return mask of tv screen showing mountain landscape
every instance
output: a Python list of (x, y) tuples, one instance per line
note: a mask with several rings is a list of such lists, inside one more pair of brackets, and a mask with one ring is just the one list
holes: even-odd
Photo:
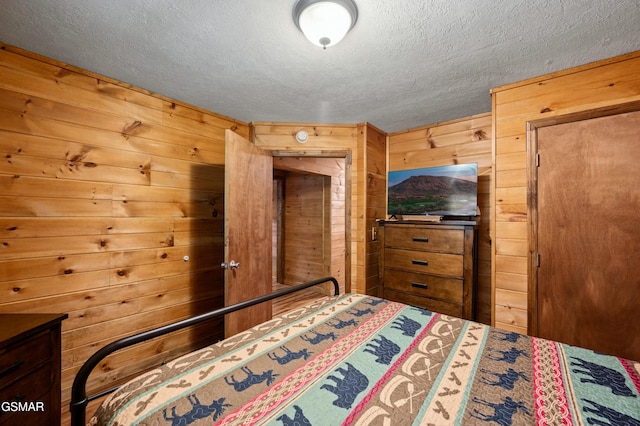
[(475, 216), (477, 211), (477, 164), (475, 163), (388, 172), (388, 215), (426, 215), (453, 216)]

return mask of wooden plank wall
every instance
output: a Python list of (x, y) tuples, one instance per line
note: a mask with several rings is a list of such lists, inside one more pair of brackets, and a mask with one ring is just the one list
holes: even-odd
[(492, 181), (495, 196), (492, 228), (495, 242), (492, 254), (494, 267), (493, 282), (495, 296), (494, 307), (495, 326), (526, 334), (528, 325), (528, 287), (529, 231), (527, 219), (527, 122), (612, 106), (640, 99), (640, 51), (502, 87), (492, 89), (494, 123), (494, 177)]
[[(287, 182), (292, 175), (295, 181), (303, 184), (303, 188), (291, 187), (291, 182), (287, 183), (285, 194), (285, 202), (289, 211), (285, 218), (285, 240), (294, 239), (287, 244), (285, 241), (285, 284), (294, 284), (315, 279), (322, 275), (331, 275), (337, 279), (341, 287), (341, 293), (344, 292), (346, 251), (345, 160), (341, 158), (295, 157), (275, 157), (273, 168), (297, 173), (283, 177)], [(328, 225), (330, 240), (326, 241), (321, 251), (320, 246), (310, 245), (309, 240), (304, 234), (317, 227), (314, 241), (322, 241), (323, 231)], [(304, 184), (305, 177), (318, 180), (316, 187), (320, 186), (317, 191), (309, 193), (309, 187)], [(329, 215), (321, 216), (323, 211), (318, 203), (328, 201)], [(326, 176), (330, 181), (327, 195), (323, 181)], [(332, 294), (331, 285), (326, 285), (326, 294)], [(311, 204), (302, 199), (310, 196), (314, 198)], [(303, 221), (298, 228), (290, 221)], [(307, 263), (313, 260), (314, 265), (311, 269)], [(290, 263), (292, 256), (296, 261)]]
[[(345, 158), (346, 154), (350, 161), (346, 163), (346, 170), (347, 181), (351, 183), (346, 186), (347, 229), (350, 246), (348, 251), (346, 264), (348, 269), (345, 273), (349, 280), (344, 284), (347, 291), (366, 293), (367, 261), (366, 242), (367, 216), (367, 166), (366, 161), (367, 125), (302, 124), (298, 123), (252, 123), (256, 145), (264, 149), (291, 153), (299, 153), (304, 156), (324, 156)], [(296, 143), (295, 135), (298, 130), (306, 130), (309, 135), (309, 141), (303, 144)]]
[(490, 222), (491, 154), (492, 127), (491, 112), (389, 134), (388, 170), (393, 171), (465, 163), (478, 163), (479, 173), (479, 186), (478, 201), (481, 214), (478, 233), (478, 283), (476, 295), (476, 320), (487, 324), (491, 323), (491, 247)]
[[(223, 182), (217, 179), (224, 156), (224, 130), (230, 127), (247, 138), (249, 125), (189, 106), (92, 73), (1, 44), (0, 53), (0, 247), (0, 312), (67, 312), (70, 318), (63, 323), (62, 346), (63, 407), (66, 411), (74, 374), (88, 356), (110, 340), (177, 320), (220, 306), (223, 302), (223, 283), (217, 255), (223, 244)], [(220, 324), (209, 324), (124, 351), (103, 362), (91, 381), (91, 388), (112, 382), (139, 368), (148, 367), (183, 352), (202, 341), (215, 340)]]
[(324, 250), (325, 246), (330, 250), (331, 246), (324, 241), (325, 233), (325, 177), (320, 175), (288, 173), (285, 179), (284, 194), (284, 284), (293, 285), (330, 275), (330, 252), (326, 259)]

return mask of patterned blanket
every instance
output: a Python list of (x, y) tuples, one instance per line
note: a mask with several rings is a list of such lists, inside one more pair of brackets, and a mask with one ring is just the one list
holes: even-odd
[(592, 351), (501, 330), (484, 325), (369, 296), (347, 294), (292, 311), (245, 332), (175, 360), (124, 385), (104, 402), (91, 420), (91, 424), (133, 425), (243, 425), (264, 424), (287, 425), (410, 425), (495, 425), (527, 424), (590, 425), (640, 425), (640, 363), (601, 354)]

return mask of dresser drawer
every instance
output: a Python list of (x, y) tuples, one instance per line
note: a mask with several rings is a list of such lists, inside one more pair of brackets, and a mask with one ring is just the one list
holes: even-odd
[(385, 288), (396, 290), (417, 295), (461, 304), (463, 301), (463, 283), (462, 279), (445, 278), (434, 276), (395, 270), (387, 269), (384, 273)]
[(393, 290), (385, 287), (384, 292), (384, 298), (414, 306), (420, 307), (431, 311), (451, 316), (462, 318), (463, 316), (463, 306), (460, 304), (452, 303), (406, 293)]
[(476, 227), (474, 222), (456, 221), (445, 221), (433, 223), (414, 221), (382, 222), (382, 241), (380, 277), (383, 289), (383, 297), (444, 314), (469, 319), (474, 319), (474, 290), (476, 275)]
[(397, 249), (385, 249), (385, 266), (414, 272), (440, 275), (454, 277), (463, 277), (463, 256), (459, 255), (443, 253), (437, 253)]
[(37, 368), (41, 364), (48, 362), (47, 356), (51, 353), (51, 341), (49, 332), (43, 332), (27, 339), (19, 344), (15, 344), (0, 351), (0, 384), (8, 384), (24, 376)]
[[(50, 412), (59, 410), (59, 407), (51, 407), (51, 397), (50, 395), (52, 383), (52, 366), (49, 364), (44, 364), (38, 369), (32, 372), (21, 380), (1, 389), (0, 390), (0, 401), (11, 404), (17, 402), (28, 403), (32, 403), (30, 410), (24, 411), (4, 411), (0, 410), (0, 424), (47, 424)], [(36, 419), (41, 419), (46, 420), (41, 422)]]
[(0, 401), (36, 401), (41, 400), (42, 396), (47, 394), (51, 387), (52, 368), (50, 364), (45, 364), (19, 381), (0, 389)]
[(453, 229), (439, 229), (401, 226), (395, 227), (388, 225), (385, 231), (385, 246), (389, 247), (409, 249), (462, 254), (464, 251), (464, 232)]

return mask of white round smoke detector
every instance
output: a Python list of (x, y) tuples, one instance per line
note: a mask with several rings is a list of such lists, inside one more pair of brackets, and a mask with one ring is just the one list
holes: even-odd
[(301, 130), (296, 133), (295, 137), (298, 143), (305, 143), (307, 142), (309, 137), (308, 133), (304, 130)]

